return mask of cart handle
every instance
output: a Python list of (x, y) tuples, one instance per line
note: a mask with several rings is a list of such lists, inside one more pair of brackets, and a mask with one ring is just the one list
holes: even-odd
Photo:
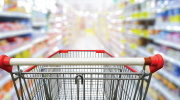
[(5, 55), (1, 55), (0, 58), (0, 68), (1, 68), (5, 70), (10, 73), (11, 71), (12, 73), (12, 66), (15, 65), (149, 65), (150, 72), (153, 73), (162, 68), (164, 63), (163, 58), (160, 54), (156, 54), (155, 56), (142, 58), (14, 58), (8, 57)]

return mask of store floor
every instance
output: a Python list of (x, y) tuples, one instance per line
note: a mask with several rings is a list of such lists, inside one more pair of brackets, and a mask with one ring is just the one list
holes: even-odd
[(105, 48), (98, 38), (97, 39), (96, 35), (90, 34), (83, 32), (76, 38), (76, 39), (73, 44), (69, 47), (69, 49), (74, 50), (105, 50)]

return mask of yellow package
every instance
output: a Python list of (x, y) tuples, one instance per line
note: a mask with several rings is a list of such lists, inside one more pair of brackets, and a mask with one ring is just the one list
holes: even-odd
[(21, 53), (17, 54), (13, 57), (17, 58), (21, 58)]

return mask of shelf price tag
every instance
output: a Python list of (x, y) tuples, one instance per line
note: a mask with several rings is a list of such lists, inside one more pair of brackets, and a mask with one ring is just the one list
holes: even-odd
[(137, 47), (138, 46), (134, 43), (133, 44), (132, 42), (131, 47), (134, 51)]

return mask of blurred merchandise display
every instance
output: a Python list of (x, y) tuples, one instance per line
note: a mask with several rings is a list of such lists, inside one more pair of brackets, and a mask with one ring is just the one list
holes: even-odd
[[(42, 3), (47, 3), (41, 0), (0, 0), (0, 56), (1, 54), (5, 54), (8, 56), (16, 58), (45, 58), (60, 49), (64, 49), (68, 48), (70, 43), (72, 43), (74, 39), (74, 35), (72, 31), (72, 30), (75, 32), (78, 26), (77, 16), (73, 10), (69, 8), (57, 7), (57, 5), (53, 4), (52, 0), (50, 5), (47, 1), (48, 6), (52, 6), (48, 8), (45, 4)], [(0, 70), (1, 74), (0, 75), (0, 100), (17, 100), (16, 93), (12, 83), (11, 78), (8, 73), (1, 69)], [(62, 12), (62, 8), (67, 9), (69, 13)], [(30, 67), (31, 66), (24, 66), (22, 70), (24, 70)], [(20, 87), (17, 87), (20, 94)], [(17, 66), (16, 68), (15, 66), (13, 70), (17, 70)], [(54, 8), (51, 7), (53, 6)]]
[[(162, 70), (160, 70), (155, 74), (153, 76), (153, 82), (151, 82), (150, 87), (148, 91), (148, 100), (179, 100), (180, 98), (180, 57), (180, 45), (179, 47), (180, 41), (180, 27), (179, 14), (180, 5), (179, 7), (180, 0), (124, 0), (120, 0), (115, 6), (110, 9), (111, 12), (102, 12), (98, 18), (97, 24), (98, 28), (96, 30), (97, 35), (104, 45), (109, 48), (109, 44), (111, 46), (111, 50), (114, 54), (115, 57), (132, 57), (147, 56), (151, 56), (158, 53), (162, 54), (165, 60), (165, 64)], [(137, 67), (134, 68), (137, 69)]]

